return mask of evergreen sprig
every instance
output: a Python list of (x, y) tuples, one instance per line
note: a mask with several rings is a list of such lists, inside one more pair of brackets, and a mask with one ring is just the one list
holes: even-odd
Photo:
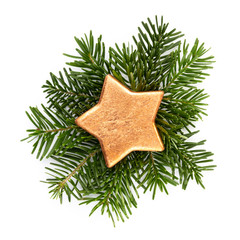
[[(154, 24), (149, 18), (146, 22), (142, 22), (142, 28), (138, 28), (139, 32), (137, 37), (133, 37), (135, 46), (117, 45), (108, 49), (109, 59), (105, 55), (105, 46), (100, 35), (95, 43), (92, 33), (80, 39), (75, 38), (78, 45), (77, 56), (65, 54), (75, 60), (67, 64), (75, 69), (64, 70), (57, 76), (51, 73), (50, 78), (43, 87), (48, 101), (47, 106), (42, 105), (41, 111), (36, 107), (31, 107), (27, 115), (34, 125), (34, 129), (28, 130), (29, 136), (25, 139), (34, 140), (32, 153), (37, 152), (37, 159), (49, 158), (50, 164), (46, 169), (49, 176), (44, 182), (48, 184), (53, 198), (59, 198), (62, 203), (65, 194), (70, 202), (73, 196), (83, 204), (94, 203), (90, 216), (96, 209), (101, 208), (101, 213), (107, 212), (115, 225), (114, 218), (123, 220), (132, 214), (131, 207), (137, 207), (138, 188), (143, 188), (144, 192), (151, 191), (154, 200), (157, 190), (168, 193), (166, 184), (176, 185), (181, 184), (183, 189), (187, 187), (189, 180), (193, 179), (203, 187), (202, 178), (202, 172), (213, 169), (211, 153), (200, 148), (206, 141), (192, 142), (190, 138), (198, 132), (194, 130), (194, 122), (206, 115), (204, 106), (208, 105), (203, 102), (208, 96), (203, 89), (199, 89), (197, 84), (203, 81), (208, 74), (207, 70), (212, 68), (213, 56), (206, 56), (207, 51), (197, 38), (191, 49), (185, 41), (181, 41), (183, 34), (173, 29), (169, 31), (162, 17), (159, 24), (157, 16)], [(106, 167), (99, 142), (92, 136), (77, 126), (74, 119), (95, 105), (99, 99), (104, 79), (107, 74), (111, 74), (128, 87), (134, 91), (164, 90), (165, 94), (156, 117), (156, 125), (163, 140), (165, 148), (164, 152), (132, 152), (115, 166), (111, 168)]]

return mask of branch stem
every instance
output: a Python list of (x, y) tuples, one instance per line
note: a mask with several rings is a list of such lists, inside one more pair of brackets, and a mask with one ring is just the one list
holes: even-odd
[(82, 162), (78, 164), (78, 165), (64, 180), (59, 183), (59, 186), (62, 188), (64, 188), (65, 184), (75, 175), (78, 170), (79, 172), (79, 170), (86, 162), (89, 158), (93, 157), (96, 153), (100, 151), (99, 149), (97, 150), (96, 150), (88, 155), (86, 158), (84, 158)]
[(195, 105), (191, 102), (189, 101), (184, 101), (180, 99), (174, 99), (166, 97), (164, 97), (163, 100), (168, 101), (172, 101), (178, 103), (182, 103), (186, 104)]
[(187, 70), (191, 64), (198, 59), (199, 56), (194, 56), (196, 57), (193, 57), (189, 63), (184, 67), (180, 70), (179, 71), (176, 75), (175, 73), (175, 77), (174, 75), (173, 77), (166, 87), (165, 89), (169, 89), (167, 88), (170, 87), (171, 84), (184, 72), (185, 72), (186, 68)]
[(90, 98), (99, 99), (99, 97), (94, 95), (92, 96), (91, 96), (87, 94), (81, 93), (81, 94), (79, 93), (67, 91), (64, 91), (60, 89), (51, 87), (49, 87), (47, 88), (58, 92), (60, 92), (65, 94), (72, 95), (81, 97)]
[(71, 129), (77, 128), (77, 126), (70, 126), (66, 128), (54, 129), (45, 131), (48, 133), (48, 132), (52, 132), (65, 131)]

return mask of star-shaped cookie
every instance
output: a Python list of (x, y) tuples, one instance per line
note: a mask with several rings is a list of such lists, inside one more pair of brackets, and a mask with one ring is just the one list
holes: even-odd
[(109, 74), (105, 78), (100, 99), (97, 105), (96, 105), (76, 119), (76, 124), (94, 136), (99, 140), (106, 163), (107, 167), (111, 167), (121, 160), (132, 151), (164, 151), (164, 146), (155, 125), (155, 118), (161, 102), (164, 92), (162, 91), (136, 92), (131, 91), (116, 79)]

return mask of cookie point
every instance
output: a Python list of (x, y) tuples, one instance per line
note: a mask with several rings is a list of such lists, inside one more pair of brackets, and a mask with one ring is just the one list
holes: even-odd
[(81, 126), (81, 116), (75, 119), (75, 124), (79, 126), (80, 128)]

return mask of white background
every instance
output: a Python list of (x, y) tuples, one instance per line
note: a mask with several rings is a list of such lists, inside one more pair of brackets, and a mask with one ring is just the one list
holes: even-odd
[[(72, 1), (50, 1), (3, 0), (0, 4), (0, 112), (0, 149), (0, 181), (0, 238), (4, 240), (15, 239), (34, 240), (67, 239), (162, 239), (166, 240), (179, 239), (190, 240), (207, 239), (240, 239), (240, 205), (239, 168), (240, 164), (239, 147), (239, 100), (240, 74), (239, 27), (240, 19), (238, 1), (202, 1), (155, 1), (151, 0), (143, 1)], [(155, 201), (151, 201), (151, 193), (141, 194), (137, 209), (133, 209), (133, 215), (124, 223), (118, 222), (115, 229), (107, 216), (102, 216), (97, 212), (89, 218), (88, 215), (92, 206), (79, 206), (76, 202), (60, 204), (58, 201), (50, 199), (46, 185), (39, 181), (45, 179), (45, 161), (40, 162), (31, 155), (31, 144), (19, 142), (26, 136), (25, 130), (32, 127), (25, 114), (29, 105), (36, 106), (45, 101), (41, 87), (49, 77), (49, 71), (56, 73), (63, 68), (67, 58), (62, 55), (63, 52), (73, 54), (76, 46), (73, 36), (81, 37), (92, 29), (95, 36), (102, 34), (107, 46), (119, 43), (131, 41), (131, 36), (136, 33), (141, 21), (149, 17), (153, 19), (156, 14), (164, 17), (171, 27), (175, 27), (185, 33), (185, 37), (190, 43), (197, 37), (209, 47), (211, 47), (210, 53), (217, 58), (210, 76), (202, 85), (210, 95), (208, 111), (209, 116), (204, 118), (204, 121), (197, 123), (200, 130), (199, 139), (207, 139), (206, 148), (214, 152), (215, 162), (218, 166), (215, 171), (204, 173), (205, 191), (193, 182), (185, 192), (179, 187), (169, 187), (169, 196), (159, 192)]]

